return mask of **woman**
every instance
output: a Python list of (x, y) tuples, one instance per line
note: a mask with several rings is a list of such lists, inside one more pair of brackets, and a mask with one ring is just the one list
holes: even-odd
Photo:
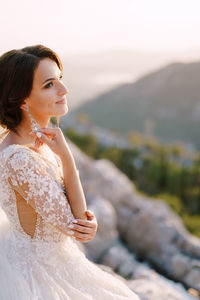
[(58, 56), (50, 49), (41, 45), (37, 45), (17, 50), (11, 50), (0, 57), (0, 125), (8, 131), (0, 146), (0, 204), (7, 216), (10, 226), (8, 231), (2, 237), (0, 248), (0, 299), (33, 300), (81, 300), (139, 299), (125, 284), (108, 273), (102, 270), (86, 258), (84, 253), (80, 250), (76, 241), (83, 242), (88, 242), (95, 236), (97, 225), (94, 213), (87, 211), (85, 198), (74, 159), (60, 128), (49, 128), (48, 124), (52, 116), (59, 118), (68, 112), (66, 100), (67, 90), (62, 81), (62, 65)]

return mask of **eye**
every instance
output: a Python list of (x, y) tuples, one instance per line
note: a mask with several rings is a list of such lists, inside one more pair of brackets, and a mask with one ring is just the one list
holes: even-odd
[(49, 87), (53, 86), (53, 82), (49, 82), (45, 87), (45, 88), (49, 88)]

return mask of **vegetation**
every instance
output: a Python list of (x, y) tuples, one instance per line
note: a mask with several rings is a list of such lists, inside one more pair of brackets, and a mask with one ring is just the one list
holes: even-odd
[(200, 153), (192, 157), (187, 156), (186, 150), (182, 144), (178, 143), (168, 146), (160, 143), (154, 139), (146, 139), (136, 134), (129, 135), (129, 139), (134, 143), (132, 149), (122, 149), (114, 147), (104, 147), (98, 143), (94, 137), (90, 134), (82, 135), (70, 128), (64, 131), (65, 135), (83, 151), (88, 155), (96, 159), (105, 158), (111, 161), (132, 180), (139, 191), (157, 199), (164, 199), (170, 206), (182, 219), (188, 230), (193, 234), (200, 237)]

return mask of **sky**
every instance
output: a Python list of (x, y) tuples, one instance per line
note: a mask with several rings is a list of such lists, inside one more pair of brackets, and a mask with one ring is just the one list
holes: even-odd
[(52, 48), (60, 54), (74, 54), (99, 52), (110, 49), (132, 49), (135, 51), (172, 51), (200, 51), (200, 19), (199, 15), (200, 9), (200, 0), (106, 0), (36, 0), (32, 1), (28, 0), (19, 0), (15, 1), (8, 0), (6, 1), (1, 1), (0, 20), (0, 33), (1, 39), (0, 54), (8, 50), (34, 44), (41, 43)]
[(0, 55), (9, 50), (37, 44), (42, 44), (56, 51), (64, 63), (64, 80), (70, 91), (69, 95), (71, 109), (118, 85), (127, 82), (132, 82), (147, 73), (173, 62), (200, 60), (200, 0), (67, 0), (5, 0), (1, 1), (0, 18)]

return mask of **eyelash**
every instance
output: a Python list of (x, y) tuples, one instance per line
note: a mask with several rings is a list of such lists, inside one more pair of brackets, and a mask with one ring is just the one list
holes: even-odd
[[(45, 87), (45, 88), (49, 88), (52, 87), (48, 85), (52, 84), (53, 86), (53, 82), (49, 82)], [(62, 75), (59, 77), (60, 81), (63, 77), (63, 75)]]
[(45, 88), (49, 88), (51, 83), (52, 84), (54, 83), (52, 82), (48, 83), (45, 87)]

